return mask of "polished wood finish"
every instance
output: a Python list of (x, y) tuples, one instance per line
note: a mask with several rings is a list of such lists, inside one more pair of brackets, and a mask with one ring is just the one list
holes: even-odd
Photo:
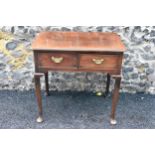
[[(77, 65), (77, 59), (75, 55), (73, 54), (56, 53), (40, 53), (38, 56), (38, 60), (39, 68), (45, 68), (52, 69), (56, 68), (67, 69), (75, 68)], [(54, 60), (60, 60), (60, 63), (55, 62)]]
[(119, 91), (120, 87), (121, 77), (115, 77), (115, 82), (113, 95), (112, 100), (112, 105), (111, 118), (113, 120), (115, 120), (115, 117), (116, 107), (119, 97)]
[[(90, 55), (86, 54), (81, 54), (80, 57), (80, 68), (83, 69), (83, 68), (93, 70), (102, 70), (100, 71), (105, 70), (115, 70), (120, 67), (119, 60), (120, 59), (119, 55), (109, 55), (89, 54)], [(98, 61), (99, 63), (99, 64), (97, 63)]]
[(35, 73), (34, 77), (35, 83), (35, 88), (36, 92), (35, 90), (36, 94), (38, 106), (38, 107), (39, 116), (37, 117), (42, 117), (42, 113), (43, 115), (42, 110), (42, 102), (41, 91), (40, 78), (42, 75), (43, 74), (39, 74)]
[(49, 96), (49, 89), (48, 76), (48, 72), (46, 72), (45, 74), (44, 72), (45, 78), (45, 83), (46, 95)]
[(121, 68), (122, 64), (123, 54), (125, 50), (125, 47), (121, 40), (120, 36), (115, 33), (87, 32), (41, 32), (35, 39), (32, 44), (32, 48), (34, 52), (35, 70), (35, 86), (38, 105), (39, 111), (39, 123), (42, 119), (42, 106), (40, 86), (40, 78), (43, 74), (45, 77), (45, 83), (46, 93), (48, 96), (49, 92), (48, 75), (48, 71), (56, 71), (54, 70), (62, 71), (79, 72), (83, 71), (88, 72), (100, 72), (107, 73), (107, 82), (105, 95), (109, 93), (110, 80), (111, 76), (115, 79), (115, 85), (114, 89), (112, 102), (111, 123), (114, 124), (116, 123), (115, 118), (116, 105), (118, 101), (120, 84), (121, 80)]
[(34, 41), (32, 45), (32, 48), (35, 50), (49, 50), (54, 51), (58, 50), (63, 51), (90, 51), (88, 52), (95, 51), (101, 52), (105, 51), (122, 52), (126, 51), (125, 50), (125, 47), (123, 43), (120, 40), (120, 36), (115, 33), (111, 33), (107, 32), (108, 33), (88, 32), (84, 32), (86, 33), (80, 32), (41, 32)]

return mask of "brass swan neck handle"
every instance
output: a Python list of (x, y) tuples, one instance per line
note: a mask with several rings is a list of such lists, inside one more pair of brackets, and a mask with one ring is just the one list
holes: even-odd
[(93, 58), (92, 60), (95, 64), (99, 65), (103, 63), (104, 61), (104, 59), (97, 59)]
[(52, 56), (51, 59), (53, 62), (58, 64), (62, 62), (64, 58), (62, 57), (56, 57)]

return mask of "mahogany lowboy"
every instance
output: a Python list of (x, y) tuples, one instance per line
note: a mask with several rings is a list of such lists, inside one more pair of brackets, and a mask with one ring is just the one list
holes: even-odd
[(37, 100), (39, 113), (39, 117), (37, 118), (37, 122), (43, 122), (42, 103), (40, 85), (40, 77), (45, 74), (45, 83), (47, 96), (49, 94), (48, 75), (48, 71), (56, 70), (61, 71), (72, 71), (76, 72), (78, 71), (83, 72), (81, 71), (90, 72), (100, 72), (107, 73), (107, 77), (106, 92), (104, 93), (108, 94), (109, 90), (110, 80), (111, 76), (115, 79), (115, 83), (112, 100), (112, 105), (111, 118), (110, 120), (111, 124), (116, 124), (115, 116), (116, 106), (118, 101), (120, 84), (121, 80), (121, 70), (123, 55), (125, 48), (124, 44), (121, 41), (120, 37), (115, 33), (88, 32), (41, 32), (35, 39), (32, 45), (32, 48), (34, 52), (35, 68), (35, 76), (34, 74), (35, 82), (35, 89)]

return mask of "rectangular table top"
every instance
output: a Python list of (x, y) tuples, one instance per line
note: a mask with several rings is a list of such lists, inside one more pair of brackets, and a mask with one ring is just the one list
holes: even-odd
[(118, 52), (123, 52), (125, 51), (125, 47), (121, 40), (120, 36), (115, 33), (109, 32), (64, 32), (59, 31), (55, 32), (41, 32), (34, 40), (32, 44), (32, 49), (35, 51), (39, 50), (58, 51), (86, 51), (91, 52), (95, 51), (100, 52), (104, 51), (109, 52), (107, 51)]

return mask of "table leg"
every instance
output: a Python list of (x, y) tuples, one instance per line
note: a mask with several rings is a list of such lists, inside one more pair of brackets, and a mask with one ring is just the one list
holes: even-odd
[(39, 74), (35, 74), (34, 76), (35, 82), (35, 91), (37, 100), (38, 108), (38, 113), (39, 115), (36, 121), (39, 123), (43, 122), (43, 118), (42, 105), (42, 101), (41, 92), (40, 77), (43, 75)]
[(114, 76), (115, 80), (115, 84), (114, 89), (112, 100), (112, 105), (111, 118), (110, 123), (113, 124), (117, 124), (117, 122), (115, 118), (115, 113), (117, 104), (119, 97), (119, 93), (121, 78), (121, 76)]
[(107, 74), (107, 78), (106, 87), (105, 95), (106, 97), (109, 93), (110, 80), (111, 77), (110, 74)]
[(48, 72), (46, 72), (45, 74), (44, 72), (45, 78), (45, 83), (46, 95), (49, 96), (49, 89), (48, 76)]

